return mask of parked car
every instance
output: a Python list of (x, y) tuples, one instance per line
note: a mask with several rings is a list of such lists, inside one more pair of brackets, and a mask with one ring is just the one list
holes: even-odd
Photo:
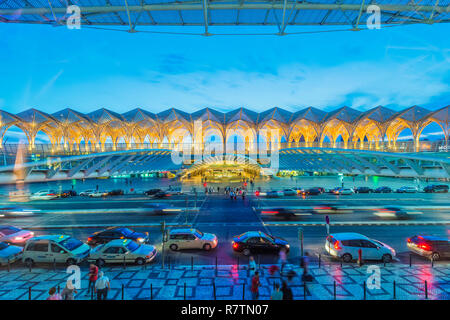
[(371, 188), (367, 187), (358, 187), (354, 189), (354, 192), (357, 193), (370, 193), (374, 191)]
[(320, 195), (322, 192), (321, 188), (317, 188), (318, 187), (314, 188), (310, 188), (306, 190), (305, 191), (304, 193), (308, 195)]
[(91, 250), (88, 261), (95, 263), (100, 267), (104, 266), (107, 263), (133, 263), (140, 265), (151, 262), (156, 257), (157, 251), (154, 246), (145, 244), (140, 244), (128, 239), (117, 239), (98, 246)]
[(30, 231), (21, 229), (13, 226), (7, 225), (0, 225), (0, 241), (8, 243), (17, 245), (21, 245), (23, 246), (26, 242), (26, 241), (34, 236), (34, 233)]
[(151, 189), (149, 190), (144, 192), (144, 194), (149, 195), (153, 195), (163, 190), (159, 189)]
[(95, 191), (91, 193), (88, 196), (92, 198), (99, 198), (108, 196), (109, 193), (106, 191)]
[(397, 189), (396, 192), (399, 193), (415, 193), (417, 192), (417, 188), (412, 186), (402, 186), (402, 187)]
[(78, 264), (87, 259), (89, 255), (90, 249), (88, 245), (73, 237), (65, 235), (45, 235), (28, 239), (24, 248), (22, 257), (22, 261), (27, 267), (31, 266), (35, 263), (64, 263), (68, 265)]
[(34, 193), (30, 196), (30, 200), (49, 200), (58, 198), (58, 195), (56, 191), (52, 190), (42, 190), (35, 193)]
[(391, 193), (392, 191), (392, 189), (391, 188), (386, 186), (381, 186), (383, 187), (380, 187), (374, 190), (375, 193)]
[(409, 250), (419, 255), (432, 259), (436, 261), (441, 259), (450, 258), (450, 241), (448, 238), (432, 236), (424, 235), (416, 235), (412, 237), (407, 239), (407, 246)]
[(341, 195), (350, 195), (354, 194), (353, 190), (350, 188), (341, 188), (340, 190), (339, 188), (338, 194)]
[(413, 217), (414, 215), (418, 215), (422, 214), (422, 212), (414, 210), (406, 210), (405, 208), (398, 206), (391, 206), (387, 207), (374, 209), (374, 215), (375, 215), (380, 218), (385, 219), (409, 219)]
[(242, 234), (238, 236), (233, 237), (232, 246), (233, 250), (237, 252), (241, 252), (247, 256), (254, 253), (278, 253), (282, 248), (289, 252), (289, 246), (288, 242), (284, 239), (270, 235), (266, 233), (259, 231), (250, 231)]
[(284, 189), (283, 191), (283, 195), (286, 196), (293, 196), (297, 195), (297, 191), (293, 189)]
[(379, 241), (371, 239), (361, 234), (355, 233), (334, 233), (336, 234), (331, 234), (326, 238), (325, 245), (325, 250), (332, 256), (341, 259), (345, 262), (350, 262), (353, 260), (358, 259), (358, 252), (360, 248), (362, 251), (362, 258), (366, 260), (381, 260), (384, 262), (391, 262), (396, 253), (394, 249), (387, 245)]
[(3, 242), (0, 242), (0, 266), (6, 265), (9, 263), (13, 263), (21, 259), (23, 248), (18, 246), (11, 245), (7, 243)]
[(86, 190), (79, 193), (80, 196), (89, 196), (91, 194), (96, 192), (96, 190), (92, 189), (88, 189), (90, 190)]
[(168, 242), (167, 244), (172, 251), (176, 251), (182, 249), (201, 249), (207, 251), (216, 248), (218, 243), (218, 239), (216, 235), (209, 233), (203, 233), (197, 229), (187, 228), (181, 229), (172, 229), (169, 231)]
[(0, 218), (6, 218), (25, 217), (29, 217), (41, 211), (41, 210), (37, 209), (33, 209), (21, 207), (2, 207), (4, 208), (0, 208)]
[(111, 227), (104, 230), (99, 231), (95, 232), (90, 236), (88, 237), (87, 242), (90, 245), (95, 245), (108, 243), (109, 241), (117, 239), (129, 239), (134, 241), (138, 243), (148, 243), (149, 239), (149, 235), (148, 232), (144, 233), (136, 232), (128, 228), (124, 227)]
[(428, 185), (430, 186), (426, 186), (423, 190), (427, 193), (445, 193), (449, 192), (449, 186), (447, 185)]
[(117, 189), (113, 190), (107, 193), (109, 194), (107, 195), (114, 196), (124, 195), (124, 190), (120, 189)]

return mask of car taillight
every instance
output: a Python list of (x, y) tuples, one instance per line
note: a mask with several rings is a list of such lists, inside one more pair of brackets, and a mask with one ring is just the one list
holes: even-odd
[(238, 248), (239, 244), (235, 242), (234, 243), (233, 241), (232, 246), (234, 249)]
[(258, 192), (257, 190), (255, 193), (256, 196), (259, 196), (260, 194), (259, 190)]
[(338, 241), (336, 241), (334, 245), (334, 247), (336, 250), (340, 250), (341, 249), (340, 242)]
[(54, 196), (56, 194), (50, 193), (46, 195), (50, 196)]
[(411, 243), (411, 239), (409, 237), (407, 240), (408, 243)]
[(88, 237), (87, 241), (92, 241), (92, 238), (90, 237)]
[(419, 248), (424, 249), (422, 250), (430, 251), (431, 249), (431, 248), (428, 244), (424, 243), (420, 244), (419, 243)]
[(261, 211), (261, 213), (266, 214), (277, 214), (280, 212), (278, 211)]

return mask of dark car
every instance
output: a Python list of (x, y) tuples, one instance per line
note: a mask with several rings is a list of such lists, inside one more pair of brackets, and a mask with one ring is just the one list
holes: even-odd
[(450, 258), (450, 240), (446, 238), (442, 237), (431, 236), (423, 235), (416, 235), (407, 239), (407, 246), (409, 249), (411, 251), (422, 256), (435, 260), (435, 261), (446, 258)]
[(160, 189), (151, 189), (149, 190), (144, 192), (144, 194), (149, 195), (153, 195), (157, 193), (163, 191)]
[(270, 208), (262, 210), (260, 212), (262, 216), (268, 216), (285, 219), (289, 220), (295, 218), (295, 213), (291, 210), (284, 208)]
[(354, 191), (356, 193), (370, 193), (374, 191), (371, 188), (367, 187), (357, 187), (359, 188), (355, 188)]
[(445, 193), (449, 192), (449, 186), (447, 185), (428, 185), (430, 186), (426, 186), (423, 190), (427, 193)]
[(173, 195), (169, 193), (161, 190), (160, 191), (152, 195), (153, 198), (162, 199), (167, 198), (172, 196)]
[(117, 190), (113, 190), (108, 193), (108, 195), (113, 196), (124, 195), (124, 191), (120, 189), (115, 189)]
[(375, 193), (391, 193), (392, 191), (392, 189), (391, 188), (386, 186), (381, 186), (383, 187), (380, 187), (374, 190)]
[(242, 253), (247, 256), (254, 253), (278, 253), (283, 247), (288, 253), (289, 249), (289, 245), (287, 241), (281, 238), (272, 236), (260, 231), (251, 231), (242, 234), (238, 236), (233, 237), (232, 246), (234, 251)]
[(322, 192), (320, 188), (310, 188), (306, 190), (305, 189), (305, 194), (310, 195), (320, 195)]
[(144, 233), (136, 232), (128, 228), (122, 227), (111, 227), (104, 230), (93, 233), (89, 238), (88, 236), (87, 243), (90, 245), (105, 244), (112, 240), (117, 239), (128, 239), (133, 240), (140, 244), (144, 243), (148, 243), (149, 239), (149, 235), (148, 232)]

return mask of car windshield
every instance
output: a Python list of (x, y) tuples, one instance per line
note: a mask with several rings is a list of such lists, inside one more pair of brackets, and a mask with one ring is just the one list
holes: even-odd
[(203, 233), (198, 230), (195, 230), (194, 235), (199, 238), (202, 238), (203, 237)]
[(6, 228), (0, 228), (0, 232), (5, 235), (10, 235), (16, 233), (20, 231), (20, 229), (13, 227), (8, 227)]
[(0, 242), (0, 250), (6, 249), (8, 246), (6, 243), (2, 242)]
[(133, 234), (133, 231), (127, 228), (123, 228), (122, 230), (122, 234), (125, 236), (129, 236), (129, 235)]
[(132, 241), (130, 241), (126, 246), (127, 250), (131, 251), (132, 252), (138, 249), (139, 247), (139, 245)]
[(72, 251), (84, 244), (79, 240), (71, 237), (68, 238), (60, 242), (59, 244), (65, 248), (70, 251)]

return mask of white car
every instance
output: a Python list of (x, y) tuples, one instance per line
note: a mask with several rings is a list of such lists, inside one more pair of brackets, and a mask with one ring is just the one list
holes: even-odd
[(96, 190), (92, 189), (88, 190), (86, 190), (79, 193), (80, 196), (89, 196), (91, 194), (96, 192)]
[(4, 242), (0, 242), (0, 265), (7, 265), (9, 261), (9, 263), (13, 263), (21, 258), (22, 254), (23, 248), (21, 247), (10, 245)]
[(347, 188), (342, 188), (344, 189), (340, 189), (338, 194), (343, 195), (350, 195), (354, 194), (354, 193), (353, 189)]
[(208, 233), (204, 233), (196, 229), (182, 228), (184, 229), (174, 229), (170, 230), (169, 235), (168, 243), (167, 244), (172, 251), (176, 251), (182, 249), (201, 249), (207, 251), (217, 247), (218, 239), (216, 235)]
[(30, 200), (49, 200), (58, 198), (58, 195), (56, 191), (52, 190), (42, 190), (35, 193), (34, 193), (30, 196)]
[(0, 225), (0, 241), (5, 242), (12, 244), (19, 245), (24, 245), (26, 241), (34, 236), (34, 233), (30, 231), (21, 229), (13, 226), (5, 225)]
[(93, 193), (89, 194), (89, 197), (94, 198), (106, 197), (109, 193), (106, 191), (94, 191)]
[(331, 234), (326, 238), (325, 249), (331, 256), (341, 259), (345, 262), (350, 262), (357, 259), (359, 255), (358, 250), (362, 249), (362, 258), (365, 260), (381, 260), (384, 262), (391, 262), (396, 254), (395, 250), (389, 246), (379, 241), (367, 237), (361, 234), (355, 233), (334, 233), (336, 234)]
[(105, 263), (133, 263), (140, 265), (150, 262), (156, 257), (157, 251), (154, 246), (145, 244), (138, 244), (132, 240), (126, 239), (116, 239), (104, 244), (98, 246), (91, 250), (91, 252), (88, 261), (95, 263), (100, 267), (105, 265)]

